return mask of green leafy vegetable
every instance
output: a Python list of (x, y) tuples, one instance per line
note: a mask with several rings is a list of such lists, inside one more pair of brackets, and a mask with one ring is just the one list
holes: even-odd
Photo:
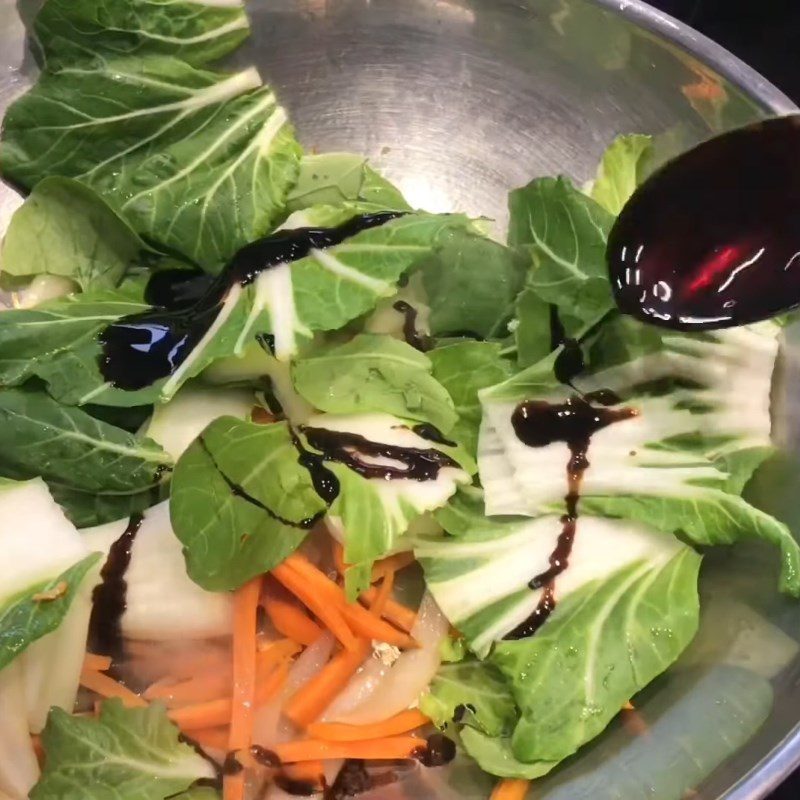
[(293, 381), (298, 392), (320, 410), (337, 414), (381, 412), (431, 423), (445, 433), (450, 431), (457, 419), (450, 396), (431, 374), (431, 362), (425, 355), (407, 344), (387, 336), (361, 334), (345, 344), (332, 347), (296, 361), (292, 368)]
[(74, 280), (82, 289), (115, 287), (144, 245), (130, 228), (94, 191), (79, 183), (65, 178), (53, 177), (40, 181), (20, 209), (13, 215), (0, 252), (4, 281), (10, 276), (16, 279), (42, 274), (63, 276)]
[[(7, 385), (17, 384), (35, 374), (47, 382), (50, 393), (64, 403), (131, 406), (168, 401), (186, 380), (198, 374), (214, 360), (243, 353), (258, 333), (273, 333), (277, 357), (285, 360), (297, 350), (299, 338), (308, 339), (315, 330), (337, 329), (371, 309), (380, 297), (393, 294), (397, 280), (417, 259), (435, 246), (441, 232), (452, 226), (464, 225), (462, 217), (411, 214), (352, 236), (342, 244), (323, 251), (314, 251), (308, 257), (267, 270), (246, 287), (233, 286), (220, 307), (211, 334), (203, 338), (170, 377), (135, 392), (118, 389), (105, 381), (98, 366), (102, 354), (98, 334), (116, 318), (145, 311), (140, 284), (129, 290), (125, 284), (114, 292), (94, 292), (57, 301), (33, 310), (13, 310), (0, 315), (0, 380)], [(339, 221), (353, 214), (340, 209), (335, 211)]]
[(508, 685), (501, 673), (491, 664), (473, 659), (442, 665), (430, 685), (429, 692), (420, 698), (420, 708), (437, 727), (445, 728), (454, 722), (472, 727), (492, 737), (510, 734), (517, 719), (516, 706)]
[(591, 197), (611, 214), (618, 215), (643, 178), (647, 161), (652, 156), (653, 142), (652, 137), (634, 134), (617, 137), (604, 153), (591, 192)]
[(48, 0), (35, 20), (34, 35), (45, 57), (47, 68), (52, 70), (64, 68), (99, 55), (142, 56), (153, 54), (174, 55), (195, 66), (218, 59), (235, 49), (248, 36), (249, 28), (243, 4), (236, 2), (201, 2), (161, 0)]
[(173, 530), (184, 546), (189, 576), (206, 590), (219, 591), (237, 588), (253, 577), (267, 571), (282, 561), (299, 546), (316, 518), (325, 512), (326, 506), (315, 490), (308, 469), (299, 463), (299, 455), (292, 439), (293, 434), (286, 423), (262, 425), (222, 416), (210, 424), (179, 458), (173, 475), (170, 508)]
[(43, 73), (32, 90), (12, 104), (5, 115), (0, 167), (5, 177), (29, 190), (43, 177), (58, 175), (73, 178), (92, 188), (145, 239), (185, 255), (208, 269), (216, 269), (243, 245), (270, 231), (283, 212), (285, 196), (296, 177), (299, 152), (285, 113), (253, 68), (231, 75), (198, 70), (175, 57), (157, 56), (97, 57), (78, 67)]
[(0, 474), (19, 480), (42, 476), (75, 523), (83, 526), (115, 519), (153, 504), (153, 491), (162, 481), (161, 473), (170, 463), (170, 457), (157, 445), (92, 417), (79, 409), (61, 405), (42, 392), (25, 389), (7, 389), (0, 392)]
[(534, 263), (526, 285), (535, 291), (542, 300), (558, 307), (566, 336), (576, 336), (586, 326), (599, 320), (613, 305), (605, 260), (606, 242), (613, 218), (606, 210), (574, 188), (566, 178), (538, 178), (526, 186), (511, 192), (509, 196), (510, 219), (509, 245), (527, 251)]
[(128, 800), (163, 800), (187, 789), (197, 780), (215, 777), (212, 766), (188, 745), (180, 742), (178, 730), (167, 718), (165, 709), (157, 704), (144, 708), (125, 708), (119, 700), (113, 699), (103, 703), (99, 719), (76, 717), (56, 708), (52, 711), (41, 739), (47, 758), (43, 776), (31, 792), (31, 800), (48, 800), (55, 797), (67, 798), (76, 796), (101, 798), (124, 797)]
[(512, 684), (516, 701), (523, 714), (510, 741), (516, 757), (527, 762), (561, 760), (600, 733), (627, 700), (670, 665), (694, 637), (700, 612), (696, 584), (701, 557), (685, 546), (669, 560), (656, 564), (645, 562), (632, 563), (604, 579), (594, 581), (560, 600), (553, 614), (535, 636), (523, 640), (501, 642), (491, 657)]
[(557, 761), (524, 762), (516, 758), (513, 752), (510, 739), (506, 737), (492, 737), (474, 728), (466, 727), (461, 732), (461, 742), (467, 752), (478, 764), (483, 770), (499, 777), (518, 778), (532, 780), (539, 778), (546, 774), (557, 765)]
[(0, 602), (0, 670), (5, 667), (34, 642), (58, 628), (69, 610), (81, 584), (100, 558), (100, 554), (94, 553), (86, 557), (59, 575), (40, 582), (14, 597)]
[(449, 232), (443, 239), (439, 248), (420, 264), (422, 281), (430, 310), (430, 331), (435, 336), (457, 335), (468, 332), (481, 338), (503, 337), (507, 334), (506, 326), (513, 313), (514, 300), (522, 287), (527, 261), (524, 256), (496, 242), (466, 230)]
[[(532, 518), (512, 517), (488, 517), (484, 515), (479, 491), (462, 488), (449, 506), (435, 513), (436, 519), (445, 528), (446, 534), (430, 534), (416, 537), (414, 551), (423, 568), (428, 588), (451, 623), (464, 635), (472, 651), (485, 658), (492, 646), (531, 615), (538, 606), (544, 589), (530, 589), (529, 584), (533, 577), (546, 571), (563, 524), (557, 514)], [(589, 582), (605, 579), (627, 565), (644, 564), (656, 569), (671, 559), (681, 547), (673, 537), (659, 533), (639, 523), (582, 515), (579, 519), (568, 567), (555, 581), (555, 590), (560, 607), (564, 600)], [(533, 638), (538, 639), (548, 629), (549, 620)]]
[[(787, 527), (737, 496), (755, 467), (771, 452), (769, 394), (779, 328), (770, 323), (698, 336), (651, 334), (628, 336), (632, 323), (619, 320), (604, 327), (589, 351), (594, 373), (576, 379), (575, 386), (584, 393), (607, 387), (618, 394), (639, 415), (594, 433), (588, 457), (592, 465), (586, 472), (581, 489), (582, 509), (588, 513), (640, 520), (668, 532), (682, 532), (698, 544), (731, 543), (745, 537), (761, 537), (781, 547), (782, 591), (800, 594), (800, 549)], [(488, 512), (532, 514), (561, 510), (566, 487), (564, 471), (569, 455), (566, 443), (538, 449), (523, 445), (512, 430), (511, 417), (519, 399), (538, 399), (562, 403), (570, 393), (553, 378), (551, 357), (483, 393), (485, 418), (479, 457)]]
[(471, 341), (464, 341), (438, 347), (426, 354), (433, 367), (433, 376), (447, 391), (452, 399), (458, 418), (450, 433), (472, 456), (476, 455), (481, 415), (481, 407), (478, 395), (479, 390), (500, 383), (511, 376), (512, 366), (501, 354), (501, 346), (495, 343)]
[[(405, 420), (385, 414), (341, 415), (326, 414), (310, 417), (307, 427), (354, 433), (371, 442), (421, 450), (439, 450), (451, 457), (458, 466), (446, 466), (440, 469), (435, 479), (421, 480), (398, 478), (387, 480), (377, 477), (365, 477), (343, 463), (328, 461), (326, 465), (340, 482), (340, 491), (330, 508), (327, 521), (344, 543), (345, 561), (352, 566), (346, 575), (348, 594), (354, 598), (364, 587), (362, 582), (373, 561), (403, 548), (403, 536), (409, 528), (423, 513), (444, 505), (460, 483), (468, 483), (474, 464), (463, 450), (426, 439), (413, 431)], [(356, 456), (366, 464), (376, 463), (370, 454), (359, 454), (356, 446)], [(407, 538), (405, 548), (409, 550), (411, 543)]]
[(318, 205), (331, 205), (354, 204), (361, 210), (387, 210), (410, 211), (410, 207), (397, 189), (368, 166), (365, 157), (349, 153), (325, 153), (317, 155), (305, 155), (301, 160), (297, 182), (288, 195), (287, 204), (290, 211), (296, 211)]
[(516, 346), (518, 365), (523, 368), (530, 366), (547, 357), (551, 350), (553, 333), (551, 329), (551, 317), (554, 311), (550, 303), (544, 301), (536, 289), (526, 287), (517, 295), (515, 308), (516, 316), (516, 324), (514, 328), (514, 338)]

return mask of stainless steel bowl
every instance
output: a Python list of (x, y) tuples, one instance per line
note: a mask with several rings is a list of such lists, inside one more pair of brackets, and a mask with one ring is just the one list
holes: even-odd
[[(793, 104), (767, 81), (711, 41), (637, 0), (254, 0), (249, 5), (254, 30), (251, 42), (235, 59), (256, 63), (289, 108), (305, 147), (321, 150), (346, 149), (368, 154), (402, 188), (412, 203), (434, 210), (456, 209), (494, 217), (503, 228), (507, 190), (538, 175), (564, 172), (580, 182), (590, 177), (605, 145), (619, 132), (655, 133), (665, 155), (713, 134), (767, 115), (795, 112)], [(767, 674), (759, 689), (775, 696), (764, 724), (736, 710), (753, 693), (719, 697), (714, 704), (731, 707), (724, 726), (708, 733), (719, 738), (721, 764), (696, 788), (701, 799), (747, 800), (763, 797), (800, 761), (800, 606), (775, 595), (775, 554), (757, 546), (741, 546), (708, 554), (703, 576), (704, 624), (697, 642), (679, 665), (644, 694), (640, 710), (645, 719), (656, 718), (667, 708), (719, 686), (714, 670), (726, 662)], [(624, 752), (632, 742), (624, 730), (615, 727), (596, 745), (537, 786), (537, 797), (574, 800), (589, 786), (592, 798), (674, 800), (685, 786), (654, 790), (655, 777), (676, 771), (674, 763), (656, 753), (649, 771), (616, 790), (609, 782), (586, 783), (593, 770)], [(0, 0), (0, 110), (30, 83), (35, 67), (25, 53), (23, 28), (12, 0)], [(800, 530), (800, 469), (788, 457), (763, 470), (751, 490), (752, 499)], [(775, 388), (775, 435), (789, 450), (797, 443), (795, 398), (800, 385), (792, 344), (784, 348), (783, 378)], [(475, 775), (458, 784), (457, 796), (485, 796), (486, 784)], [(0, 189), (0, 221), (6, 219), (19, 200), (8, 188)], [(711, 723), (688, 714), (686, 728)], [(763, 665), (783, 661), (781, 670)]]

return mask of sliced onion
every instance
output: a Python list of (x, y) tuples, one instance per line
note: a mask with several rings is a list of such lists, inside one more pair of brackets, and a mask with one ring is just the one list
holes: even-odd
[(440, 664), (440, 645), (448, 629), (448, 623), (430, 594), (426, 593), (422, 600), (416, 622), (411, 633), (421, 647), (404, 652), (391, 667), (386, 667), (378, 659), (370, 658), (323, 717), (325, 721), (341, 722), (349, 724), (369, 724), (381, 721), (412, 706), (431, 682)]
[(290, 670), (281, 692), (274, 698), (256, 711), (253, 732), (253, 741), (262, 746), (269, 748), (289, 739), (296, 738), (296, 731), (289, 721), (282, 716), (281, 711), (286, 701), (302, 686), (318, 674), (329, 660), (333, 649), (334, 637), (327, 631), (322, 635), (299, 656)]

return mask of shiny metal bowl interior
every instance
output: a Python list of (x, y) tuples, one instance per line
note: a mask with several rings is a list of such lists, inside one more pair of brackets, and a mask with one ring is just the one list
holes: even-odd
[[(235, 60), (256, 63), (289, 109), (304, 146), (318, 151), (344, 149), (367, 154), (397, 182), (414, 204), (433, 210), (459, 210), (492, 217), (504, 227), (506, 192), (538, 175), (564, 172), (579, 182), (590, 178), (600, 154), (616, 133), (637, 132), (655, 133), (664, 153), (681, 149), (714, 133), (768, 115), (796, 111), (792, 103), (760, 76), (710, 41), (637, 0), (298, 0), (250, 0), (254, 36)], [(800, 607), (775, 595), (775, 555), (756, 546), (711, 552), (706, 560), (702, 592), (715, 606), (718, 614), (707, 622), (693, 653), (643, 698), (642, 714), (686, 675), (687, 662), (719, 662), (740, 630), (737, 614), (744, 603), (796, 641), (800, 641)], [(775, 700), (768, 719), (756, 734), (698, 787), (699, 798), (741, 800), (764, 797), (800, 760), (800, 656), (770, 680)], [(12, 0), (0, 0), (0, 110), (30, 83), (35, 67), (24, 48), (24, 30)], [(752, 491), (753, 500), (800, 530), (800, 511), (797, 502), (800, 470), (783, 464), (764, 471)], [(774, 390), (776, 438), (787, 446), (798, 443), (795, 401), (800, 383), (793, 344), (784, 347), (783, 378)], [(556, 776), (543, 781), (537, 797), (573, 799)], [(600, 785), (591, 796), (663, 800), (642, 784), (635, 794), (607, 794)], [(0, 188), (0, 224), (19, 201), (9, 188)], [(485, 789), (477, 783), (458, 792), (465, 797)], [(621, 730), (607, 735), (612, 751)]]

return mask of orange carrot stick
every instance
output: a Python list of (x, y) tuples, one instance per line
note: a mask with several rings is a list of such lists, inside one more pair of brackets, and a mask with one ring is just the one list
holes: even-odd
[(337, 601), (332, 602), (330, 594), (317, 584), (309, 581), (285, 563), (279, 565), (272, 570), (272, 575), (301, 601), (331, 632), (347, 650), (354, 651), (358, 648), (357, 639), (342, 615), (341, 606)]
[(308, 584), (313, 585), (328, 603), (337, 606), (352, 631), (363, 638), (374, 639), (405, 648), (417, 647), (414, 641), (367, 611), (357, 603), (348, 604), (342, 589), (315, 566), (301, 553), (295, 552), (288, 557), (281, 566), (293, 571)]
[(352, 630), (361, 637), (388, 643), (404, 649), (410, 649), (418, 647), (416, 641), (406, 633), (401, 632), (359, 604), (355, 603), (342, 608), (342, 614)]
[(111, 656), (99, 655), (87, 652), (84, 657), (83, 669), (95, 671), (104, 672), (111, 668), (112, 661)]
[(373, 740), (350, 742), (333, 742), (311, 739), (279, 744), (273, 749), (282, 763), (290, 763), (331, 759), (345, 759), (349, 758), (375, 760), (405, 759), (411, 757), (418, 748), (424, 747), (425, 743), (422, 739), (409, 736), (400, 736)]
[[(392, 599), (389, 599), (382, 614), (383, 617), (402, 630), (408, 632), (412, 629), (416, 620), (416, 612)], [(377, 598), (378, 592), (377, 588), (372, 587), (360, 595), (360, 599), (371, 608)]]
[(322, 630), (304, 611), (297, 601), (291, 597), (281, 597), (271, 593), (264, 596), (263, 600), (264, 606), (275, 628), (280, 634), (306, 646), (310, 645), (322, 634)]
[(341, 651), (314, 677), (300, 688), (288, 701), (283, 710), (286, 717), (299, 727), (304, 727), (317, 719), (345, 686), (369, 653), (370, 647), (368, 642), (359, 639), (357, 651)]
[(399, 713), (380, 722), (372, 724), (352, 725), (341, 723), (330, 723), (318, 722), (310, 724), (307, 728), (307, 734), (311, 738), (329, 741), (361, 741), (371, 739), (379, 739), (408, 732), (425, 725), (429, 723), (429, 718), (417, 709), (411, 709)]
[(147, 707), (147, 703), (144, 699), (111, 677), (100, 672), (84, 669), (81, 673), (80, 682), (82, 686), (95, 692), (105, 698), (119, 698), (126, 707)]
[(143, 694), (147, 700), (160, 700), (169, 708), (174, 708), (229, 696), (231, 683), (229, 674), (202, 674), (197, 677), (171, 684), (155, 683), (148, 687)]
[[(232, 708), (229, 741), (229, 750), (233, 751), (249, 748), (251, 744), (256, 695), (257, 610), (261, 589), (261, 576), (251, 580), (234, 593), (233, 668)], [(245, 776), (243, 772), (235, 774), (225, 774), (223, 784), (223, 800), (244, 800)]]
[(168, 711), (168, 718), (184, 731), (191, 731), (226, 725), (230, 723), (232, 711), (232, 702), (230, 697), (218, 699), (195, 704)]
[[(226, 725), (231, 722), (232, 712), (232, 701), (230, 697), (214, 700), (169, 710), (168, 717), (183, 730), (188, 731)], [(288, 672), (288, 663), (284, 663), (278, 666), (263, 683), (259, 682), (255, 699), (255, 706), (263, 705), (272, 698), (285, 680)]]
[(201, 729), (192, 730), (191, 734), (191, 738), (205, 748), (211, 748), (227, 752), (229, 736), (229, 729), (225, 726), (218, 726)]
[(531, 782), (524, 779), (503, 779), (496, 784), (491, 796), (491, 800), (524, 800)]

